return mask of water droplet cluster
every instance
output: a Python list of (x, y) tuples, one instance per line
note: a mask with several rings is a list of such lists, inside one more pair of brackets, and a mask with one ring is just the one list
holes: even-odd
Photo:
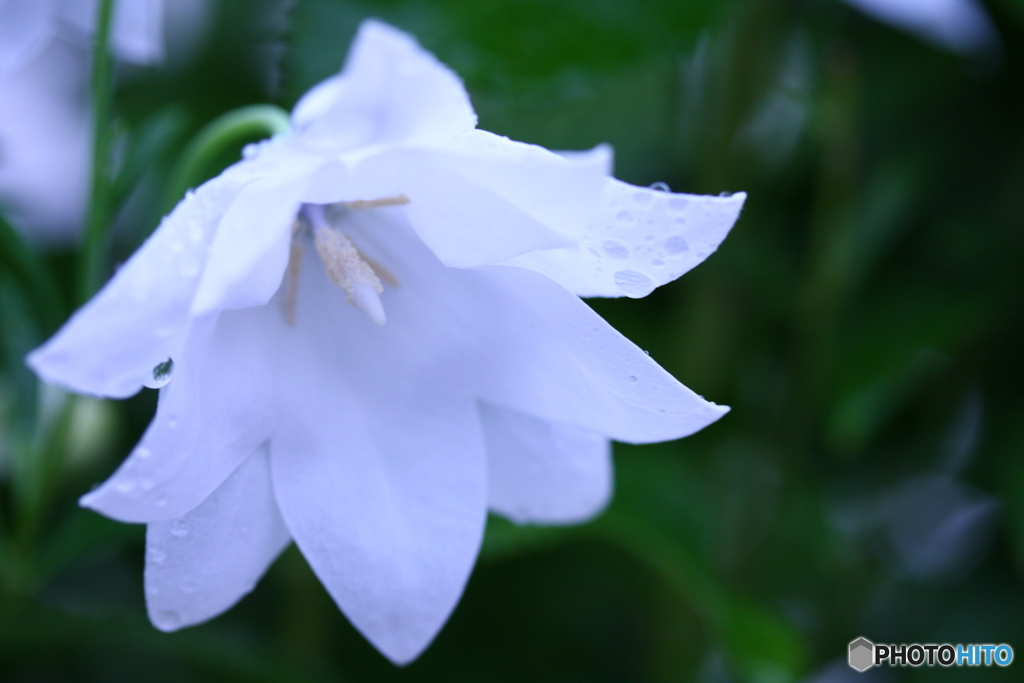
[(598, 281), (610, 282), (620, 294), (635, 298), (646, 296), (656, 287), (677, 278), (705, 258), (729, 226), (725, 224), (721, 232), (714, 230), (715, 223), (722, 222), (721, 198), (673, 194), (663, 182), (649, 188), (639, 188), (615, 181), (606, 190), (606, 205), (603, 222), (596, 223), (581, 241), (580, 247), (593, 257), (594, 275)]

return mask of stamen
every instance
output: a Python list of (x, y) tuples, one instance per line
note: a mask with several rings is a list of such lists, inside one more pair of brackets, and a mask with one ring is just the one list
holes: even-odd
[(288, 263), (286, 273), (286, 294), (284, 302), (284, 313), (286, 321), (289, 325), (295, 326), (295, 315), (297, 295), (297, 288), (301, 265), (304, 250), (301, 243), (293, 239), (291, 243)]
[(409, 204), (411, 200), (403, 194), (371, 200), (354, 200), (341, 203), (348, 209), (359, 210), (397, 206)]
[(387, 269), (379, 263), (361, 251), (357, 248), (360, 258), (368, 264), (381, 281), (394, 288), (400, 287), (400, 283), (396, 277)]

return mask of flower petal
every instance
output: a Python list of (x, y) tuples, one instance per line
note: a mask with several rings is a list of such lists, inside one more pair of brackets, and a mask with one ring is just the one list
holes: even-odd
[(25, 66), (43, 51), (52, 39), (55, 27), (51, 19), (52, 7), (52, 0), (36, 0), (32, 2), (0, 2), (0, 77), (5, 76)]
[(206, 259), (206, 252), (216, 224), (225, 208), (249, 179), (243, 168), (210, 181), (183, 199), (155, 232), (101, 291), (75, 314), (48, 342), (28, 355), (27, 362), (44, 381), (64, 386), (79, 393), (122, 398), (135, 394), (152, 375), (155, 366), (170, 357), (177, 357), (190, 323), (189, 308)]
[[(381, 297), (389, 322), (375, 334), (368, 353), (388, 358), (389, 372), (422, 373), (424, 368), (443, 367), (448, 385), (458, 385), (477, 398), (552, 422), (582, 427), (620, 441), (646, 443), (685, 437), (718, 419), (728, 408), (710, 403), (686, 388), (573, 294), (541, 274), (523, 268), (496, 266), (467, 269), (447, 268), (417, 239), (399, 207), (368, 212), (349, 211), (341, 226), (359, 248), (390, 271), (402, 286), (386, 289)], [(352, 326), (373, 325), (367, 318), (345, 305), (339, 290), (336, 305), (352, 310)], [(320, 313), (299, 311), (299, 325)], [(337, 332), (352, 344), (351, 333)]]
[(246, 308), (266, 304), (279, 288), (287, 263), (292, 226), (306, 188), (306, 179), (299, 168), (296, 173), (285, 173), (259, 178), (242, 189), (223, 216), (210, 245), (206, 263), (191, 306), (191, 313), (197, 316), (219, 310)]
[(601, 511), (610, 499), (612, 491), (612, 471), (611, 446), (609, 440), (598, 433), (572, 426), (549, 422), (484, 402), (479, 405), (487, 445), (488, 467), (488, 503), (491, 510), (518, 523), (544, 523), (565, 524), (586, 521)]
[(607, 323), (576, 296), (542, 275), (525, 269), (497, 265), (475, 271), (480, 279), (473, 287), (481, 295), (493, 298), (479, 307), (494, 312), (481, 323), (484, 347), (502, 363), (492, 363), (479, 377), (478, 398), (550, 421), (578, 426), (626, 443), (647, 443), (680, 438), (695, 432), (721, 417), (729, 408), (710, 403), (681, 384), (646, 354)]
[(579, 296), (644, 297), (659, 286), (674, 280), (701, 262), (717, 248), (736, 221), (746, 197), (744, 192), (725, 197), (677, 194), (633, 186), (610, 178), (605, 181), (603, 214), (591, 224), (577, 244), (569, 248), (533, 252), (513, 258), (507, 263), (543, 273)]
[(176, 518), (192, 510), (211, 494), (237, 466), (271, 435), (275, 410), (275, 379), (272, 369), (277, 353), (277, 326), (284, 326), (279, 311), (271, 306), (235, 312), (226, 312), (195, 324), (189, 335), (182, 354), (175, 359), (170, 383), (162, 389), (156, 416), (132, 454), (103, 485), (82, 497), (81, 504), (110, 517), (127, 522), (152, 522)]
[(315, 87), (300, 100), (293, 113), (293, 122), (301, 140), (312, 148), (343, 150), (372, 145), (403, 144), (446, 139), (476, 127), (476, 117), (461, 81), (457, 75), (418, 45), (413, 37), (379, 21), (370, 19), (363, 22), (353, 43), (343, 71)]
[(420, 335), (393, 294), (412, 294), (404, 279), (401, 288), (383, 293), (389, 323), (380, 327), (347, 303), (309, 256), (298, 285), (297, 323), (290, 331), (291, 345), (283, 356), (282, 420), (271, 442), (272, 467), (277, 500), (292, 537), (343, 612), (380, 651), (397, 663), (409, 662), (423, 650), (441, 628), (463, 591), (481, 542), (486, 511), (486, 464), (483, 437), (475, 403), (449, 371), (457, 362), (458, 347), (434, 354), (435, 339)]
[(583, 235), (589, 222), (599, 216), (596, 207), (600, 204), (611, 165), (612, 149), (607, 145), (601, 145), (589, 151), (567, 155), (557, 154), (539, 146), (519, 142), (481, 130), (473, 130), (454, 139), (438, 150), (421, 152), (429, 158), (425, 164), (455, 172), (467, 180), (500, 196), (548, 228), (574, 241)]
[(476, 180), (437, 163), (438, 155), (415, 150), (404, 150), (382, 154), (365, 160), (353, 171), (354, 182), (350, 190), (363, 198), (404, 195), (411, 201), (401, 208), (416, 233), (446, 266), (463, 268), (500, 262), (519, 254), (538, 249), (548, 249), (572, 244), (569, 239), (548, 227), (502, 195), (478, 184)]
[(272, 489), (268, 450), (265, 445), (250, 456), (197, 508), (175, 520), (148, 524), (146, 538), (145, 593), (150, 620), (159, 630), (170, 631), (200, 623), (224, 612), (250, 591), (269, 566), (291, 540), (277, 507)]

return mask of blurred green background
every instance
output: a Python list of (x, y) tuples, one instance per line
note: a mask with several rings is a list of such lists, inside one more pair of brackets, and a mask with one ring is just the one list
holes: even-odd
[[(895, 669), (855, 675), (845, 664), (847, 642), (861, 635), (877, 642), (1010, 643), (1024, 656), (1024, 207), (1024, 5), (1017, 0), (987, 1), (1002, 48), (968, 58), (942, 50), (833, 0), (298, 0), (284, 16), (270, 1), (221, 0), (207, 48), (184, 68), (139, 70), (119, 80), (116, 109), (138, 188), (118, 218), (115, 249), (123, 261), (159, 219), (161, 188), (181, 148), (202, 125), (233, 107), (266, 100), (289, 108), (309, 86), (337, 71), (360, 19), (375, 15), (411, 33), (463, 76), (484, 129), (558, 150), (613, 144), (618, 178), (644, 186), (660, 180), (685, 193), (749, 192), (747, 207), (727, 241), (707, 263), (643, 300), (592, 301), (597, 310), (693, 390), (733, 409), (724, 419), (687, 440), (642, 447), (616, 446), (616, 496), (605, 516), (578, 528), (520, 528), (492, 518), (479, 564), (451, 620), (422, 658), (402, 670), (390, 665), (347, 623), (293, 547), (283, 555), (251, 595), (213, 622), (167, 636), (146, 621), (142, 589), (143, 527), (117, 524), (77, 508), (75, 499), (121, 462), (153, 414), (155, 391), (121, 403), (75, 402), (66, 439), (72, 444), (60, 471), (33, 475), (11, 455), (28, 437), (41, 397), (21, 358), (53, 330), (16, 274), (0, 269), (0, 526), (5, 539), (0, 604), (0, 679), (7, 681), (692, 681), (705, 682), (1021, 680), (1022, 661), (1006, 669)], [(18, 515), (18, 476), (56, 481), (55, 495), (39, 499), (31, 528)], [(243, 61), (259, 45), (277, 68), (259, 73)], [(55, 273), (70, 271), (71, 253), (46, 254)]]

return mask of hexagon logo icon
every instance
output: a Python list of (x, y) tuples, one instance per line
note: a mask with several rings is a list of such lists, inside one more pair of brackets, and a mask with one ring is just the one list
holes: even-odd
[(848, 662), (850, 667), (859, 672), (863, 672), (873, 666), (873, 658), (874, 644), (863, 637), (860, 637), (849, 643)]

